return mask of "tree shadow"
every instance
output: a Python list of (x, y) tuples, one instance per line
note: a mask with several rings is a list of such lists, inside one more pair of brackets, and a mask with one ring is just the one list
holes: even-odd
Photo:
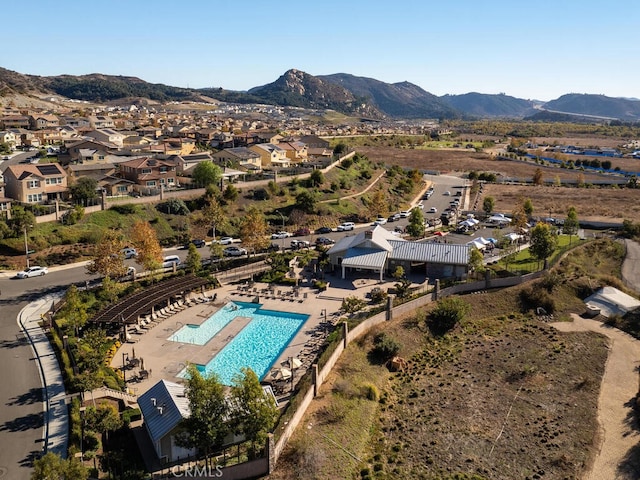
[(16, 338), (11, 340), (7, 339), (0, 340), (0, 349), (11, 349), (26, 345), (28, 344), (27, 338), (24, 333), (20, 332), (20, 333), (16, 335)]
[(625, 424), (629, 429), (623, 433), (625, 437), (631, 434), (640, 430), (640, 424), (638, 418), (638, 410), (637, 412), (638, 404), (637, 405), (638, 399), (637, 395), (623, 404), (627, 409), (624, 421)]
[(19, 465), (22, 467), (31, 468), (33, 468), (34, 461), (42, 457), (44, 451), (40, 450), (33, 450), (27, 454), (24, 458), (19, 461)]
[(44, 424), (44, 412), (29, 414), (22, 417), (15, 418), (15, 419), (6, 421), (3, 425), (0, 425), (0, 431), (18, 432), (41, 428)]
[(627, 480), (634, 480), (640, 478), (640, 443), (638, 443), (627, 451), (622, 460), (618, 465), (616, 471), (616, 478)]
[(29, 404), (39, 403), (43, 401), (42, 388), (31, 388), (30, 390), (18, 396), (14, 397), (8, 402), (6, 404), (7, 406), (24, 405), (31, 405)]

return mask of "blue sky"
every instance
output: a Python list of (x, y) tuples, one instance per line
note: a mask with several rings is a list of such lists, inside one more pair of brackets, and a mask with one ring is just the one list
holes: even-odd
[(140, 77), (145, 81), (183, 87), (220, 87), (238, 91), (272, 82), (292, 67), (314, 75), (346, 73), (391, 82), (409, 81), (436, 95), (476, 92), (505, 94), (523, 98), (550, 100), (566, 93), (588, 93), (619, 97), (640, 97), (640, 42), (638, 38), (639, 0), (580, 1), (572, 0), (505, 1), (501, 0), (416, 1), (328, 0), (319, 1), (217, 0), (150, 1), (136, 0), (81, 1), (73, 0), (26, 0), (5, 9), (0, 29), (3, 43), (0, 66), (25, 74), (44, 75), (99, 73)]

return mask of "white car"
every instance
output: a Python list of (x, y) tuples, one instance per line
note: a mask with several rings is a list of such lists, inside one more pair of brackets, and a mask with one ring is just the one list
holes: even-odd
[(16, 277), (21, 279), (39, 276), (42, 276), (48, 273), (48, 269), (45, 267), (37, 266), (33, 266), (17, 273)]
[(247, 255), (247, 251), (246, 249), (235, 246), (230, 246), (226, 248), (225, 248), (223, 252), (224, 256), (240, 256)]
[(384, 225), (387, 223), (387, 219), (383, 217), (379, 217), (374, 221), (374, 225)]
[(445, 196), (450, 196), (451, 194), (451, 192), (450, 191), (446, 191), (442, 194)]
[(399, 213), (401, 218), (408, 218), (410, 215), (410, 210), (404, 210)]
[(413, 208), (422, 209), (424, 208), (424, 204), (422, 203), (418, 203), (418, 204), (413, 207)]
[(218, 243), (222, 245), (229, 245), (233, 243), (233, 238), (231, 237), (225, 236), (227, 237), (221, 237)]
[(280, 239), (287, 238), (293, 236), (291, 233), (284, 231), (280, 231), (271, 235), (271, 239)]
[(437, 209), (436, 207), (432, 207), (429, 209), (429, 213), (437, 213)]
[(355, 226), (355, 223), (353, 222), (344, 222), (337, 227), (337, 231), (349, 231), (354, 230)]

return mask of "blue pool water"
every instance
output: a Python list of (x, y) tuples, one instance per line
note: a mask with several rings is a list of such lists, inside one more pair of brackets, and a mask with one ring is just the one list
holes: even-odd
[[(258, 304), (241, 302), (233, 302), (216, 313), (226, 311), (220, 315), (225, 317), (231, 312), (234, 316), (244, 316), (252, 319), (214, 358), (205, 365), (197, 365), (198, 369), (205, 375), (215, 371), (219, 379), (223, 384), (231, 385), (233, 376), (240, 373), (241, 367), (250, 367), (260, 379), (264, 378), (273, 364), (309, 317), (309, 315), (261, 309), (262, 305)], [(232, 310), (234, 303), (238, 310)], [(203, 344), (213, 336), (209, 336)], [(225, 325), (231, 320), (227, 320)]]
[(238, 316), (246, 316), (251, 317), (253, 312), (261, 305), (242, 302), (230, 302), (212, 315), (200, 325), (189, 324), (185, 325), (169, 337), (168, 340), (178, 342), (199, 345), (204, 345), (210, 340), (232, 320)]

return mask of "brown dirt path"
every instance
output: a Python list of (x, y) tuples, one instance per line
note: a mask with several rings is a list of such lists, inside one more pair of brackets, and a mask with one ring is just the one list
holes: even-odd
[(638, 367), (640, 363), (640, 341), (621, 331), (591, 319), (585, 319), (577, 315), (572, 315), (574, 322), (558, 322), (551, 325), (563, 332), (586, 331), (598, 332), (608, 337), (610, 342), (610, 351), (602, 381), (598, 403), (598, 419), (601, 430), (599, 449), (590, 471), (585, 473), (584, 478), (588, 480), (619, 479), (640, 479), (640, 457), (638, 453), (640, 437), (634, 407), (638, 386)]

